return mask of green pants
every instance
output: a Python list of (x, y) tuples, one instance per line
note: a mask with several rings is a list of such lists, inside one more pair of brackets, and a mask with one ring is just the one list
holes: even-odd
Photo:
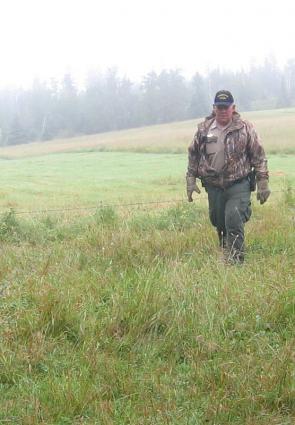
[(211, 223), (216, 227), (218, 234), (221, 246), (226, 247), (233, 257), (238, 259), (243, 260), (244, 256), (244, 223), (248, 221), (251, 215), (250, 186), (248, 179), (246, 178), (240, 182), (234, 184), (230, 187), (226, 189), (222, 189), (207, 185), (206, 190), (208, 194), (209, 208), (209, 214)]

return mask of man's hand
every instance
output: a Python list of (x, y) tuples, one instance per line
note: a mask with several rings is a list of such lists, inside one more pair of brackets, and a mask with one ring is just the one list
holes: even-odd
[(187, 192), (188, 200), (189, 202), (193, 202), (193, 200), (192, 196), (193, 192), (196, 192), (200, 194), (201, 192), (197, 185), (196, 184), (196, 177), (192, 176), (188, 176), (186, 177), (187, 187)]
[(258, 180), (257, 183), (257, 200), (260, 201), (260, 204), (264, 204), (268, 198), (271, 192), (268, 186), (268, 180), (264, 179), (265, 180)]

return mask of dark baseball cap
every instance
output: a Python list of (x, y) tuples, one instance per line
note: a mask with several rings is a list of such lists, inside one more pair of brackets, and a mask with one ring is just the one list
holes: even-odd
[(229, 91), (225, 90), (221, 90), (216, 93), (214, 101), (214, 105), (219, 106), (217, 105), (222, 105), (229, 106), (233, 104), (234, 103), (234, 99), (232, 95)]

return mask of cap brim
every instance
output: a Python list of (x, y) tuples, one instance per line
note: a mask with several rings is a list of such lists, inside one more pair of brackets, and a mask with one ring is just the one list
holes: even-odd
[(215, 102), (214, 105), (217, 106), (221, 106), (221, 105), (225, 106), (229, 106), (233, 105), (233, 102)]

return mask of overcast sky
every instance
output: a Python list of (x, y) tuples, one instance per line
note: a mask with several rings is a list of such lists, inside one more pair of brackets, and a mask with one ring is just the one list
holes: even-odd
[(198, 70), (204, 73), (208, 68), (219, 67), (231, 69), (245, 68), (252, 63), (261, 63), (265, 57), (272, 55), (276, 57), (279, 65), (283, 65), (288, 58), (295, 57), (295, 0), (250, 0), (246, 1), (230, 0), (208, 1), (186, 0), (95, 0), (1, 0), (0, 47), (1, 62), (0, 67), (0, 85), (29, 85), (35, 77), (46, 79), (53, 77), (60, 77), (69, 70), (78, 81), (82, 82), (88, 70), (98, 68), (102, 70), (108, 67), (117, 66), (121, 73), (128, 76), (133, 80), (138, 79), (145, 73), (153, 69), (157, 71), (166, 68), (179, 68), (188, 76)]

